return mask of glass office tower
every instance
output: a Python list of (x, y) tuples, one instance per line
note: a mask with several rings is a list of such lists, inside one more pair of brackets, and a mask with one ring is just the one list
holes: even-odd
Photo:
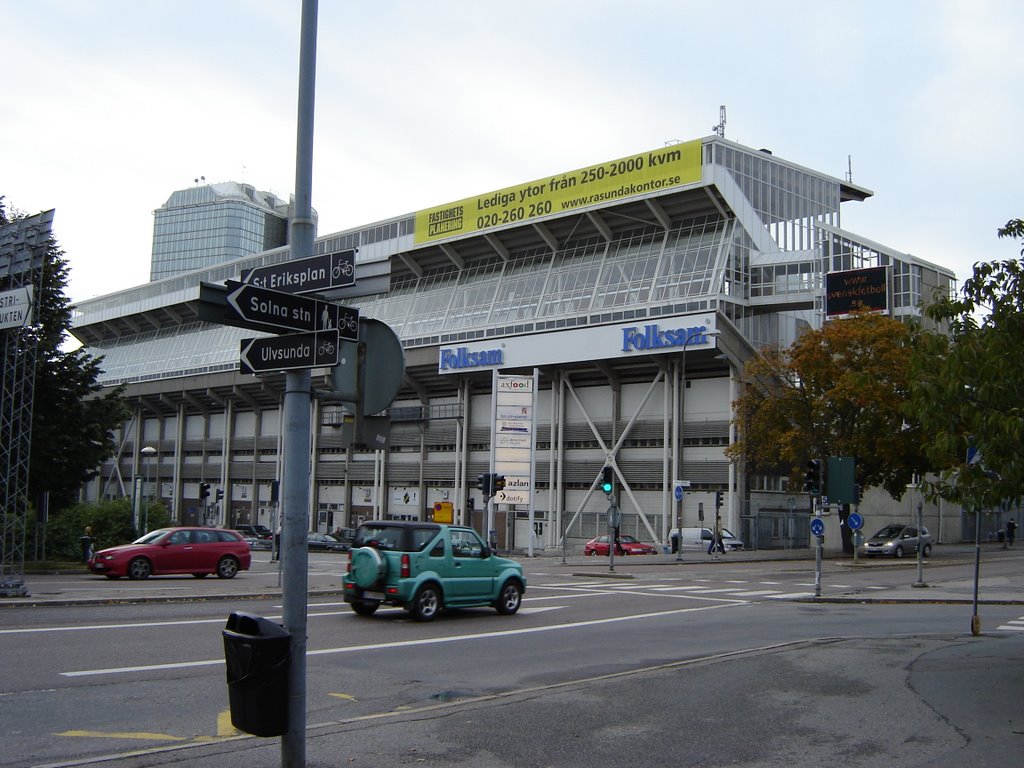
[(233, 182), (225, 182), (198, 186), (174, 192), (163, 206), (154, 211), (154, 230), (150, 280), (154, 281), (193, 271), (286, 245), (288, 241), (289, 204), (269, 192), (258, 191), (251, 185)]

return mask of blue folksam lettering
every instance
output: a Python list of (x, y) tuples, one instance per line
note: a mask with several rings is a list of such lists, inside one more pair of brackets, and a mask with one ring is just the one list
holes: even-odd
[(662, 330), (658, 324), (648, 324), (641, 329), (635, 326), (622, 328), (623, 335), (622, 352), (639, 351), (658, 349), (668, 347), (682, 347), (693, 344), (707, 344), (706, 326)]
[(472, 352), (463, 346), (456, 349), (443, 349), (440, 354), (440, 370), (499, 366), (503, 364), (503, 351), (499, 349)]

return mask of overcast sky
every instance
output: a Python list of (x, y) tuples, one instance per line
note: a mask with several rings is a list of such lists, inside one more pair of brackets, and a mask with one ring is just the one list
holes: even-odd
[[(1021, 150), (1024, 71), (1024, 3), (1014, 0), (718, 0), (666, 0), (364, 1), (320, 0), (313, 195), (322, 235), (711, 133), (723, 104), (727, 109), (726, 138), (843, 179), (851, 161), (853, 181), (876, 192), (867, 202), (843, 204), (841, 225), (857, 234), (955, 270), (962, 281), (975, 261), (1016, 258), (1020, 245), (996, 238), (996, 227), (1024, 214)], [(154, 210), (202, 175), (208, 182), (243, 181), (287, 199), (294, 188), (300, 0), (0, 0), (0, 49), (6, 72), (0, 105), (0, 191), (9, 206), (28, 213), (55, 208), (54, 231), (72, 267), (69, 296), (76, 302), (148, 281)]]

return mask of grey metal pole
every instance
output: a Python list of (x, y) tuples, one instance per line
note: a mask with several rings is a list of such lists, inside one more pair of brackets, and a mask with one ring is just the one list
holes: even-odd
[[(818, 535), (816, 539), (815, 573), (814, 592), (814, 597), (821, 597), (822, 550), (823, 548), (823, 536)], [(817, 497), (811, 496), (812, 513), (814, 517), (821, 517), (821, 508), (820, 499), (817, 499), (817, 505), (815, 502)]]
[(916, 587), (926, 587), (923, 577), (923, 550), (922, 543), (923, 509), (923, 501), (919, 500), (917, 503), (917, 524), (918, 536), (917, 559), (917, 580), (913, 586)]
[[(291, 635), (291, 671), (288, 687), (288, 729), (281, 741), (281, 759), (283, 768), (305, 768), (308, 554), (306, 535), (309, 525), (309, 497), (311, 414), (311, 376), (309, 370), (287, 373), (283, 407), (283, 518), (281, 548), (283, 579), (282, 596), (284, 625)], [(300, 50), (298, 90), (295, 201), (291, 230), (291, 260), (313, 256), (315, 235), (311, 198), (318, 0), (303, 0), (301, 12)]]
[[(682, 550), (683, 511), (683, 500), (680, 499), (677, 506), (677, 527), (676, 546), (677, 546), (676, 561), (683, 561)], [(671, 541), (671, 536), (669, 540)]]
[(980, 617), (978, 611), (979, 581), (980, 573), (980, 562), (981, 510), (979, 506), (975, 504), (974, 511), (976, 519), (974, 580), (973, 589), (973, 610), (971, 624), (971, 632), (974, 637), (980, 635)]

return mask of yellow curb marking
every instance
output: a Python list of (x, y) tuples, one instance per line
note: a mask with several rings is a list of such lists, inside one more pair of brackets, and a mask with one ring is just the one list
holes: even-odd
[(182, 741), (186, 738), (165, 734), (146, 732), (108, 732), (81, 730), (70, 730), (55, 734), (59, 736), (100, 738), (119, 739), (134, 739), (158, 741)]

